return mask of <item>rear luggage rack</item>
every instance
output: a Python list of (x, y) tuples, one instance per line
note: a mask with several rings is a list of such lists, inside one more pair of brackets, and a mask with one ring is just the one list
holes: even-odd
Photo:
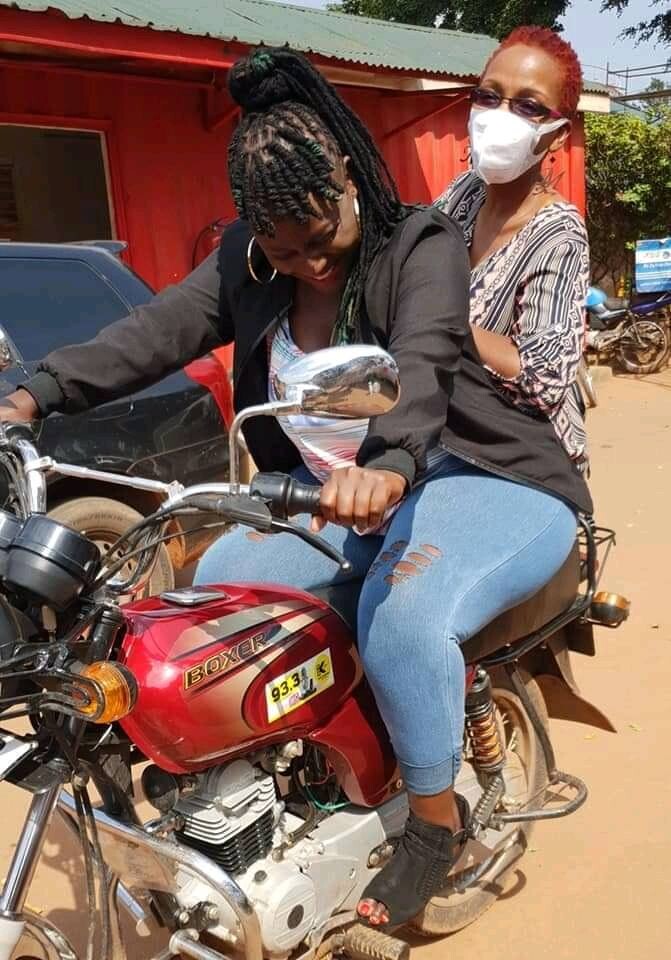
[[(598, 554), (601, 548), (604, 548), (603, 556), (600, 557), (595, 571), (596, 579), (594, 586), (596, 591), (600, 578), (599, 570), (603, 570), (611, 549), (616, 545), (616, 535), (614, 530), (604, 527), (592, 526), (591, 521), (585, 520), (586, 525), (590, 527), (595, 548)], [(581, 525), (578, 534), (578, 540), (581, 556), (581, 580), (585, 581), (588, 577), (587, 560), (588, 542), (585, 527)]]

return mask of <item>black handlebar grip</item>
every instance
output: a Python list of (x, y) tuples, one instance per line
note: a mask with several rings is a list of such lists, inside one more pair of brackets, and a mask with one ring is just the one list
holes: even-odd
[(311, 515), (318, 515), (320, 511), (320, 505), (321, 487), (300, 482), (283, 473), (257, 473), (250, 484), (250, 495), (266, 502), (273, 516), (282, 519), (286, 519), (297, 514), (304, 513)]
[(290, 486), (289, 495), (287, 499), (287, 511), (289, 516), (303, 513), (315, 516), (320, 514), (320, 509), (321, 487), (310, 484), (306, 484), (295, 480), (290, 480)]

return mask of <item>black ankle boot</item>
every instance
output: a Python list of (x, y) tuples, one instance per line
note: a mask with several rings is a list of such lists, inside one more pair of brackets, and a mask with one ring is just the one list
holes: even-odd
[(428, 823), (410, 812), (403, 834), (391, 859), (368, 885), (362, 895), (361, 901), (371, 900), (384, 905), (389, 919), (389, 923), (377, 927), (394, 927), (402, 925), (417, 915), (433, 896), (445, 888), (450, 871), (459, 858), (468, 839), (467, 830), (470, 818), (470, 812), (466, 799), (459, 795), (455, 795), (462, 822), (462, 829), (454, 834), (449, 828)]

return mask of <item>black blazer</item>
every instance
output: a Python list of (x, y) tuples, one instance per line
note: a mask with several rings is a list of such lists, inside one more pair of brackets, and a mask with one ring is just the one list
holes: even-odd
[[(436, 208), (417, 210), (400, 224), (373, 264), (366, 281), (367, 326), (362, 337), (391, 351), (400, 368), (402, 397), (395, 410), (372, 421), (357, 460), (361, 465), (395, 470), (412, 483), (425, 462), (426, 453), (437, 444), (484, 469), (555, 494), (587, 514), (593, 509), (585, 481), (566, 453), (546, 416), (523, 413), (499, 392), (481, 362), (468, 324), (470, 269), (461, 229)], [(143, 388), (223, 343), (234, 343), (234, 395), (236, 410), (267, 400), (268, 374), (267, 336), (281, 310), (292, 302), (293, 280), (279, 275), (267, 286), (254, 282), (247, 268), (247, 249), (251, 235), (248, 225), (239, 221), (225, 231), (219, 250), (179, 284), (165, 289), (150, 302), (104, 330), (87, 344), (63, 348), (48, 356), (25, 387), (35, 399), (43, 416), (54, 410), (76, 412)], [(273, 418), (256, 418), (245, 425), (245, 437), (254, 460), (261, 470), (289, 470), (299, 463), (299, 454)]]
[[(480, 360), (468, 322), (470, 267), (461, 228), (433, 207), (412, 213), (397, 229), (369, 272), (365, 293), (369, 327), (362, 337), (389, 350), (400, 367), (401, 399), (394, 411), (372, 420), (358, 457), (358, 464), (400, 472), (411, 483), (425, 464), (426, 453), (437, 444), (484, 469), (552, 492), (587, 514), (592, 512), (592, 501), (585, 481), (561, 445), (549, 420), (542, 415), (533, 416), (519, 410), (497, 390)], [(225, 233), (220, 249), (220, 337), (235, 344), (234, 381), (236, 410), (267, 400), (268, 362), (267, 337), (280, 311), (290, 304), (294, 282), (281, 275), (265, 286), (254, 282), (246, 267), (246, 253), (251, 234), (247, 225), (239, 221)], [(250, 452), (260, 469), (289, 470), (300, 463), (297, 451), (274, 419), (260, 418), (248, 421), (244, 430)]]

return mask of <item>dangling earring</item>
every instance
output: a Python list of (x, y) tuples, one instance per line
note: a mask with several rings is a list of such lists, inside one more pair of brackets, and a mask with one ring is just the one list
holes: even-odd
[(353, 208), (356, 221), (359, 229), (359, 233), (361, 233), (361, 223), (360, 206), (357, 195), (353, 197)]
[(254, 236), (250, 240), (247, 250), (247, 264), (249, 273), (255, 282), (261, 285), (266, 285), (272, 282), (277, 275), (277, 269), (273, 269), (271, 276), (265, 281), (260, 279), (254, 269), (252, 257), (254, 245), (256, 242)]

